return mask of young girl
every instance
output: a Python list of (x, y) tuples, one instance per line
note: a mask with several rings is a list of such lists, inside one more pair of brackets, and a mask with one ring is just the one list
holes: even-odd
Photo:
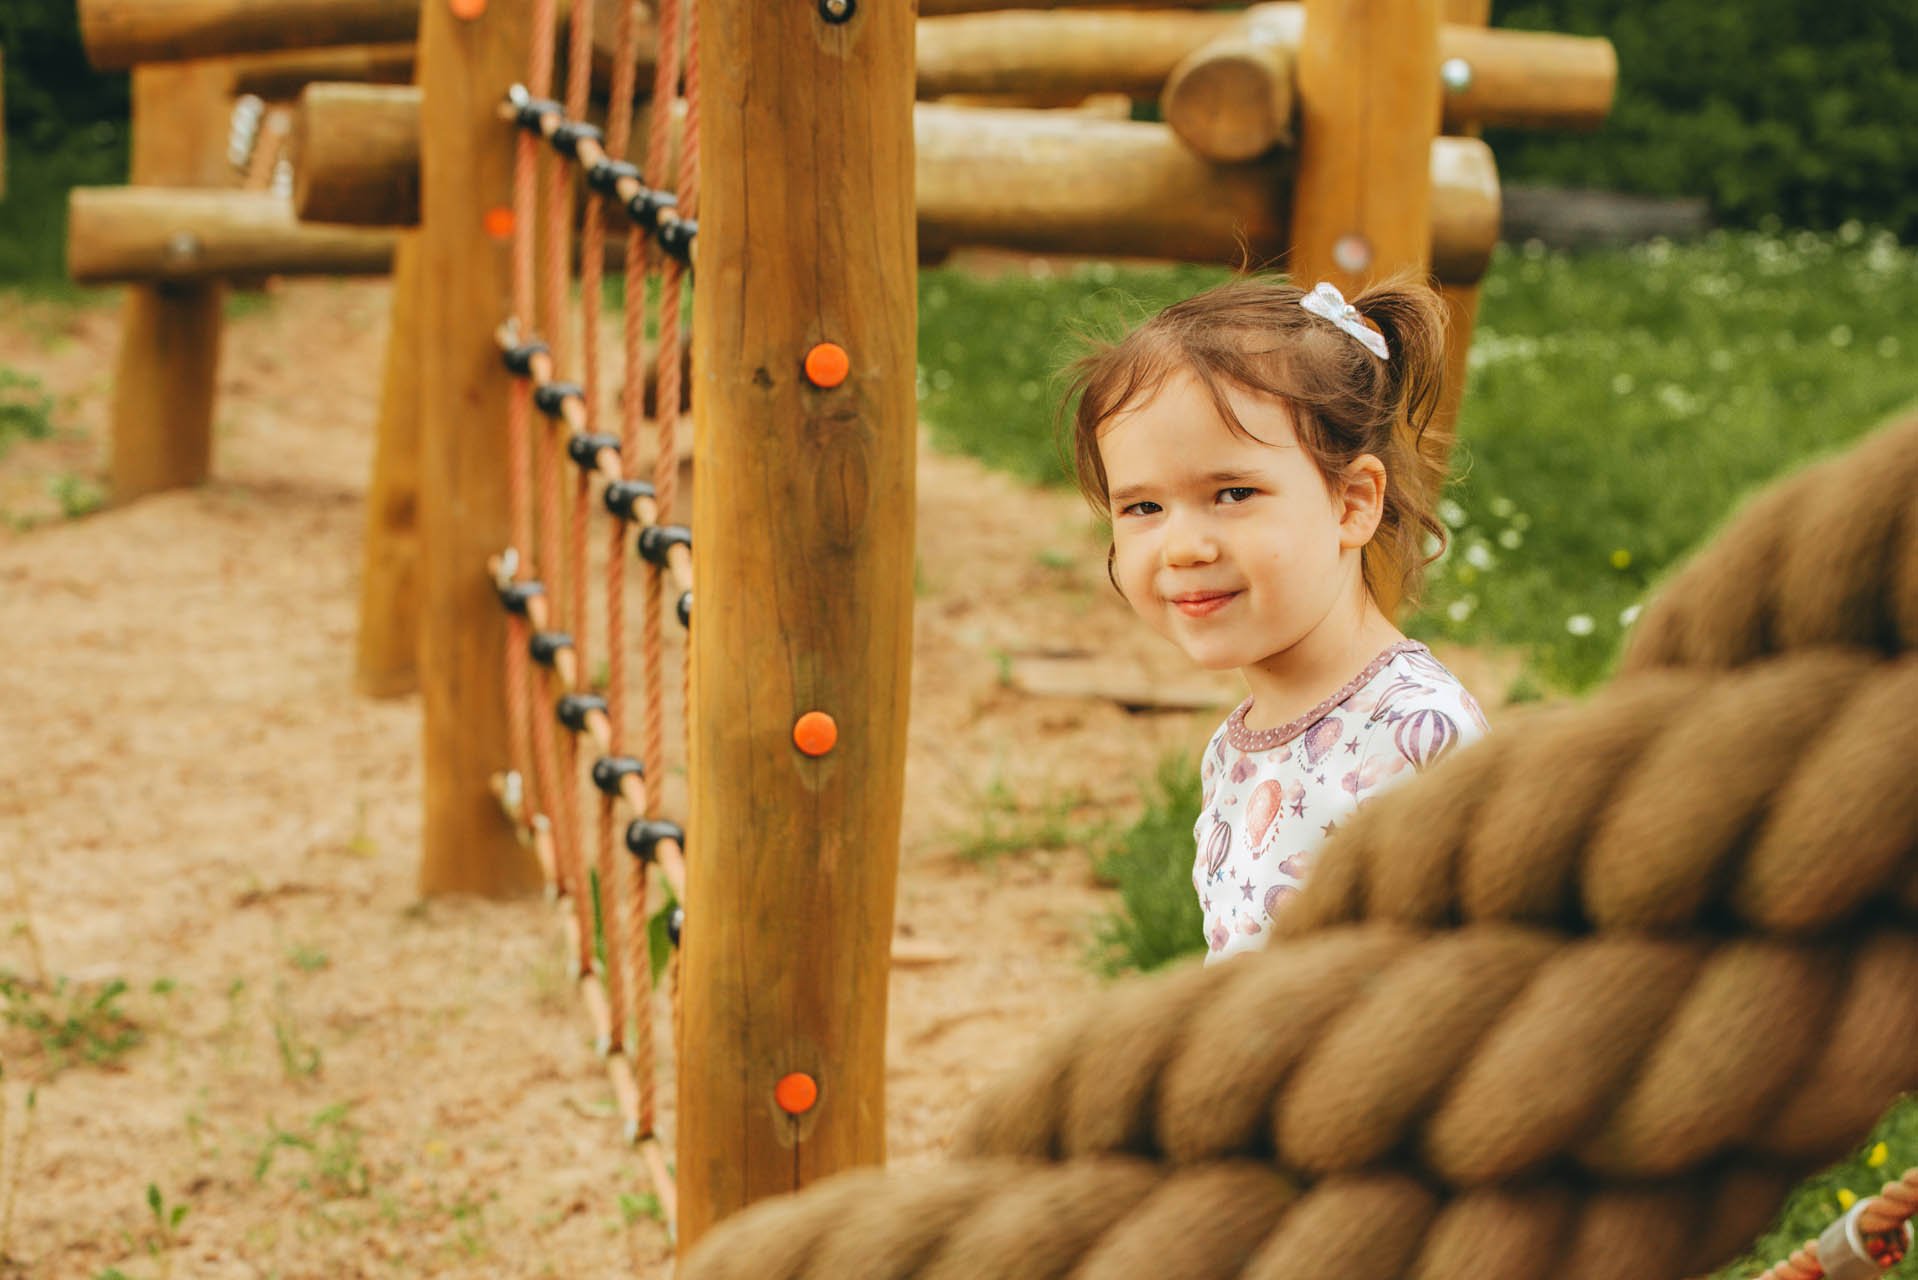
[(1423, 437), (1437, 401), (1443, 359), (1441, 302), (1429, 288), (1402, 282), (1369, 288), (1349, 305), (1329, 283), (1310, 291), (1256, 277), (1225, 284), (1169, 307), (1115, 344), (1075, 365), (1074, 457), (1081, 488), (1113, 526), (1108, 575), (1138, 615), (1205, 669), (1238, 669), (1251, 694), (1213, 735), (1204, 755), (1193, 881), (1202, 907), (1209, 963), (1261, 946), (1271, 920), (1303, 882), (1318, 846), (1363, 801), (1485, 731), (1485, 718), (1469, 692), (1422, 644), (1404, 638), (1385, 609), (1416, 594), (1423, 573), (1422, 539), (1444, 533), (1431, 514), (1442, 465)]

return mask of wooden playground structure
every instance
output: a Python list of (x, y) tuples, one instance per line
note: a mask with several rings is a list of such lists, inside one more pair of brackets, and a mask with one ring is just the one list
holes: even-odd
[[(1498, 237), (1498, 175), (1480, 126), (1593, 127), (1608, 111), (1616, 67), (1604, 40), (1486, 30), (1487, 0), (1311, 0), (1223, 12), (1186, 4), (1110, 9), (925, 0), (918, 10), (869, 0), (684, 0), (686, 7), (500, 0), (81, 0), (82, 29), (96, 66), (134, 68), (134, 159), (130, 186), (74, 193), (69, 257), (76, 280), (129, 284), (113, 414), (112, 487), (121, 502), (207, 477), (225, 283), (269, 275), (392, 273), (395, 284), (363, 582), (358, 678), (368, 693), (422, 692), (427, 727), (422, 891), (504, 894), (551, 886), (631, 1135), (642, 1141), (684, 1248), (742, 1206), (884, 1157), (883, 1059), (911, 644), (916, 265), (960, 246), (1270, 265), (1347, 288), (1408, 268), (1437, 276), (1452, 314), (1453, 414), (1481, 278)], [(625, 765), (623, 714), (585, 664), (584, 512), (614, 508), (613, 549), (647, 560), (649, 626), (667, 609), (689, 622), (685, 828), (665, 823), (641, 767)], [(643, 952), (595, 965), (596, 902), (630, 947), (667, 900), (685, 904), (676, 975), (676, 1174), (654, 1129), (641, 1066), (647, 1018), (626, 1019)], [(619, 436), (602, 433), (592, 324), (575, 340), (564, 296), (576, 268), (591, 321), (603, 263), (624, 265), (629, 299), (660, 275), (659, 344), (648, 354), (629, 315)], [(639, 875), (594, 860), (576, 808), (588, 762), (606, 814), (623, 801)], [(237, 170), (227, 144), (244, 94), (278, 150)], [(676, 423), (691, 401), (693, 525), (670, 524), (684, 463)], [(691, 363), (674, 347), (683, 275), (693, 275)], [(514, 700), (531, 687), (573, 732), (558, 737)], [(1087, 97), (1156, 105), (1163, 124), (1098, 111)], [(648, 409), (658, 430), (648, 460), (635, 429)], [(643, 770), (665, 774), (653, 729)], [(620, 686), (618, 632), (603, 647)], [(557, 479), (570, 447), (578, 482)], [(655, 638), (645, 681), (660, 683)]]

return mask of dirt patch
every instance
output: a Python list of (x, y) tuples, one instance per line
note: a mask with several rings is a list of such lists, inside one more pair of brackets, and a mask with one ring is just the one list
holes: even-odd
[[(59, 477), (98, 482), (118, 312), (30, 306), (0, 324), (0, 365), (32, 373), (55, 399), (62, 436), (15, 447), (0, 466), (5, 511), (44, 522), (0, 536), (0, 586), (16, 609), (0, 683), (0, 822), (8, 850), (0, 886), (0, 970), (48, 979), (19, 998), (46, 1011), (117, 978), (128, 988), (108, 1003), (140, 1027), (143, 1043), (62, 1070), (45, 1029), (1, 1032), (9, 1158), (17, 1149), (28, 1087), (38, 1101), (8, 1247), (17, 1274), (237, 1277), (665, 1275), (668, 1245), (641, 1205), (642, 1170), (617, 1139), (608, 1090), (561, 966), (551, 912), (543, 903), (417, 899), (420, 716), (417, 699), (378, 702), (353, 695), (351, 669), (365, 489), (388, 294), (381, 283), (291, 285), (227, 326), (214, 483), (75, 520), (59, 519)], [(957, 960), (893, 977), (888, 1101), (891, 1153), (900, 1165), (934, 1159), (962, 1105), (1058, 1011), (1099, 985), (1084, 962), (1094, 922), (1111, 905), (1080, 849), (961, 859), (988, 829), (1017, 845), (1027, 811), (1129, 819), (1159, 758), (1201, 744), (1217, 711), (1133, 714), (1103, 699), (1022, 694), (1007, 675), (1016, 660), (1083, 650), (1190, 687), (1184, 661), (1137, 628), (1104, 583), (1101, 551), (1079, 501), (922, 451), (915, 681), (898, 920), (903, 934), (950, 946)], [(1503, 680), (1464, 657), (1463, 675), (1494, 696)]]

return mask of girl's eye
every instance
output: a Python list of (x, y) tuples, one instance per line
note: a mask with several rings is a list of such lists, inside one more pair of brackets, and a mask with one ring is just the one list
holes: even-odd
[(1241, 486), (1220, 490), (1219, 498), (1229, 504), (1243, 503), (1257, 492), (1254, 488)]
[(1121, 508), (1120, 516), (1141, 515), (1147, 515), (1155, 513), (1158, 509), (1158, 504), (1148, 501), (1140, 501)]

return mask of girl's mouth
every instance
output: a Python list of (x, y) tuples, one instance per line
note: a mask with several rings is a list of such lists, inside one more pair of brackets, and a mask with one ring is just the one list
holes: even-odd
[(1183, 614), (1188, 617), (1203, 617), (1217, 612), (1236, 598), (1237, 592), (1218, 592), (1214, 593), (1192, 593), (1172, 598), (1171, 603)]

